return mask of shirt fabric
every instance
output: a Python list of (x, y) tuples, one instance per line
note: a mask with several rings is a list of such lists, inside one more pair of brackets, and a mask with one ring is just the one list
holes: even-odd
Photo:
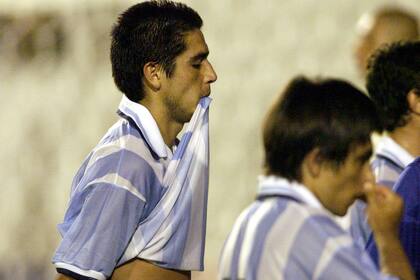
[[(408, 152), (388, 136), (383, 136), (379, 142), (374, 155), (371, 165), (375, 178), (377, 184), (383, 185), (395, 191), (394, 185), (403, 171), (414, 159)], [(375, 246), (372, 231), (367, 222), (367, 218), (365, 214), (366, 203), (357, 200), (351, 208), (351, 221), (350, 232), (352, 236), (362, 247)], [(377, 254), (371, 255), (378, 266)]]
[(52, 260), (58, 271), (67, 271), (78, 276), (82, 279), (105, 279), (111, 275), (115, 267), (135, 258), (145, 259), (165, 268), (184, 270), (203, 270), (208, 178), (208, 108), (211, 98), (202, 98), (174, 154), (165, 144), (155, 121), (146, 107), (130, 101), (124, 96), (119, 106), (119, 114), (121, 118), (107, 133), (87, 157), (73, 180), (69, 205), (63, 221), (58, 227), (59, 231), (63, 238)]
[(261, 175), (259, 186), (257, 200), (246, 209), (238, 218), (223, 247), (219, 265), (219, 279), (245, 279), (249, 280), (260, 279), (268, 280), (275, 279), (366, 279), (396, 279), (389, 276), (380, 274), (366, 253), (333, 219), (332, 214), (322, 207), (317, 198), (303, 185), (282, 178), (271, 176), (265, 177)]

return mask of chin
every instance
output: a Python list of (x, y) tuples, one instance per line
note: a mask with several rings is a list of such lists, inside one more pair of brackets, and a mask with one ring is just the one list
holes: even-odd
[(333, 213), (337, 216), (342, 217), (346, 215), (347, 211), (347, 210), (343, 212), (342, 211), (335, 213)]
[(185, 123), (191, 122), (190, 121), (193, 115), (193, 113), (189, 114), (187, 116), (187, 114), (183, 117), (182, 122), (182, 123), (186, 124)]
[(345, 216), (347, 212), (349, 207), (344, 208), (346, 209), (335, 209), (332, 211), (331, 212), (335, 215), (341, 217)]

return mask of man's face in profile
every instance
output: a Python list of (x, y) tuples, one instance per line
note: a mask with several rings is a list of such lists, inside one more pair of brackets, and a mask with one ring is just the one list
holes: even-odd
[(324, 164), (322, 168), (322, 178), (323, 182), (317, 190), (317, 196), (325, 208), (336, 215), (341, 216), (345, 215), (348, 209), (356, 199), (362, 198), (364, 195), (364, 184), (367, 180), (373, 182), (373, 175), (369, 164), (369, 160), (372, 154), (372, 147), (370, 142), (367, 143), (355, 145), (350, 151), (343, 163), (337, 167), (330, 164)]
[(172, 119), (180, 123), (188, 122), (193, 114), (200, 98), (210, 95), (211, 89), (211, 84), (216, 81), (217, 76), (211, 64), (207, 58), (209, 51), (203, 35), (201, 31), (197, 29), (186, 33), (185, 36), (186, 50), (175, 59), (175, 68), (172, 77), (165, 77), (162, 88), (165, 92), (165, 97), (164, 102)]

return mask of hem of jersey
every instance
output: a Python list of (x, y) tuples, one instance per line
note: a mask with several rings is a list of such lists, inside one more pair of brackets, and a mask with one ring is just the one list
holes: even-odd
[(165, 263), (158, 261), (143, 259), (144, 260), (149, 262), (152, 263), (152, 264), (162, 268), (175, 270), (184, 271), (203, 271), (205, 266), (201, 265), (192, 265), (189, 263), (185, 263), (185, 264), (181, 266), (181, 265), (175, 263), (171, 263), (165, 262)]
[(77, 267), (76, 266), (65, 263), (59, 262), (54, 263), (54, 264), (56, 268), (60, 268), (68, 270), (80, 275), (93, 278), (100, 280), (106, 280), (106, 276), (103, 274), (97, 271), (91, 270), (84, 270)]
[[(168, 262), (163, 263), (163, 262), (150, 259), (148, 259), (137, 256), (132, 259), (130, 259), (117, 265), (116, 267), (120, 267), (129, 262), (135, 259), (143, 260), (161, 268), (182, 271), (204, 271), (204, 265), (202, 265), (202, 264), (197, 267), (196, 265), (191, 265), (188, 263), (181, 267), (178, 265), (174, 263), (166, 263)], [(188, 266), (190, 266), (190, 268), (184, 268)]]

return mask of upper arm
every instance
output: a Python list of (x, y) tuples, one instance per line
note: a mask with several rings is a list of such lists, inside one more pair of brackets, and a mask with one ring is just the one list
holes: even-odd
[(53, 262), (57, 268), (69, 270), (78, 274), (88, 276), (97, 279), (104, 279), (109, 277), (125, 251), (140, 222), (162, 195), (162, 188), (153, 168), (141, 152), (117, 147), (110, 145), (103, 149), (99, 149), (91, 158), (82, 177), (77, 181), (63, 224), (59, 225), (63, 238), (53, 258)]
[(94, 278), (99, 280), (103, 276), (109, 276), (123, 253), (133, 234), (140, 220), (145, 203), (136, 196), (125, 190), (114, 186), (101, 183), (91, 187), (93, 188), (86, 199), (80, 212), (68, 228), (59, 246), (53, 259), (56, 267)]

